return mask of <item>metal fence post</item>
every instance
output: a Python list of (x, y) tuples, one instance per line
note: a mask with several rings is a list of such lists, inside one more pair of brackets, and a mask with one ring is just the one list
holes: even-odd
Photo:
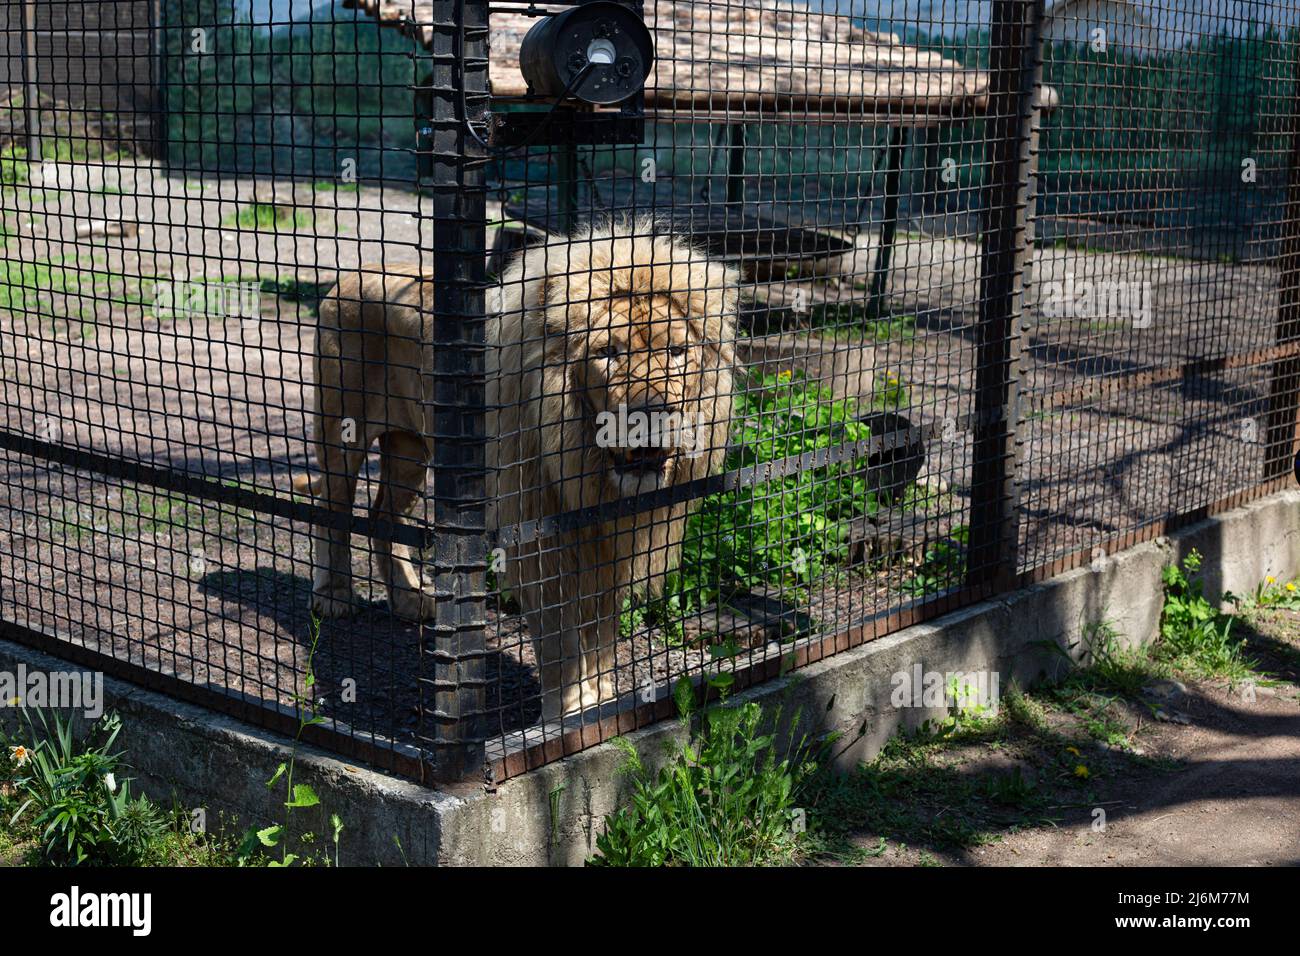
[[(1278, 252), (1278, 312), (1274, 329), (1275, 346), (1292, 345), (1300, 340), (1300, 51), (1293, 61), (1288, 188)], [(1288, 356), (1274, 361), (1271, 365), (1264, 462), (1264, 480), (1279, 479), (1291, 470), (1297, 427), (1297, 410), (1300, 403), (1300, 357)]]
[(1019, 425), (1019, 387), (1023, 341), (1019, 325), (1023, 316), (1025, 276), (1032, 240), (1030, 217), (1042, 68), (1040, 39), (1045, 0), (995, 0), (992, 11), (989, 83), (989, 114), (986, 124), (986, 179), (983, 201), (983, 221), (972, 472), (972, 506), (966, 583), (989, 592), (1008, 587), (1017, 572), (1018, 530), (1016, 447)]
[(888, 286), (890, 264), (897, 234), (898, 212), (900, 196), (902, 164), (908, 141), (907, 129), (900, 118), (899, 124), (889, 131), (889, 142), (886, 148), (886, 172), (882, 227), (870, 285), (868, 316), (879, 316)]
[(29, 159), (39, 161), (41, 154), (41, 141), (39, 91), (37, 75), (37, 61), (38, 53), (36, 41), (37, 20), (34, 0), (24, 0), (21, 7), (22, 27), (22, 40), (21, 63), (24, 87), (23, 95), (25, 132)]
[(481, 122), (488, 105), (488, 0), (436, 0), (432, 5), (433, 43), (431, 53), (428, 193), (432, 202), (433, 310), (430, 339), (426, 344), (430, 376), (426, 400), (430, 405), (433, 443), (433, 561), (436, 602), (432, 627), (424, 630), (423, 656), (432, 660), (432, 708), (428, 707), (429, 671), (422, 668), (421, 712), (426, 721), (432, 718), (437, 777), (455, 780), (481, 772), (484, 765), (485, 654), (487, 541), (485, 528), (486, 452), (485, 416), (486, 150), (468, 124)]
[(169, 139), (167, 113), (167, 88), (166, 25), (163, 0), (155, 0), (148, 6), (149, 20), (148, 26), (150, 49), (151, 91), (150, 113), (152, 126), (150, 148), (152, 157), (166, 163)]

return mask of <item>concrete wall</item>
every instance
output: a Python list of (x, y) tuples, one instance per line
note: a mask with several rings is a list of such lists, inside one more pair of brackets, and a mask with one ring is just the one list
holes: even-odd
[(23, 40), (21, 7), (16, 3), (11, 2), (0, 6), (0, 84), (19, 86), (22, 82), (22, 74), (21, 61)]
[[(144, 152), (153, 148), (155, 112), (158, 106), (154, 51), (161, 38), (157, 31), (159, 0), (14, 0), (4, 5), (0, 23), (3, 27), (4, 82), (11, 87), (21, 86), (23, 45), (30, 43), (34, 55), (29, 62), (39, 92), (62, 107), (46, 111), (42, 118), (44, 130), (64, 133), (71, 119), (66, 110), (91, 112), (95, 136), (102, 135)], [(24, 33), (25, 12), (30, 8), (36, 25), (31, 38)]]
[[(738, 696), (802, 709), (803, 723), (796, 733), (841, 733), (840, 768), (871, 757), (894, 732), (945, 712), (895, 708), (890, 701), (894, 675), (920, 662), (927, 671), (997, 671), (1004, 689), (1013, 678), (1023, 684), (1059, 675), (1065, 662), (1048, 644), (1077, 655), (1086, 627), (1108, 619), (1129, 642), (1147, 641), (1156, 633), (1162, 604), (1161, 570), (1195, 548), (1205, 556), (1204, 571), (1210, 595), (1249, 592), (1269, 574), (1283, 580), (1300, 574), (1300, 492), (1286, 492), (1255, 502), (1040, 584), (871, 642)], [(624, 756), (607, 743), (509, 781), (491, 795), (476, 787), (434, 790), (368, 770), (308, 748), (299, 754), (298, 779), (311, 783), (324, 801), (321, 814), (303, 820), (318, 833), (328, 832), (324, 821), (331, 811), (344, 819), (343, 860), (353, 864), (579, 864), (592, 853), (602, 819), (626, 798), (626, 781), (618, 774)], [(169, 804), (173, 794), (187, 807), (205, 807), (210, 827), (225, 813), (259, 827), (278, 820), (278, 809), (263, 783), (288, 752), (288, 742), (222, 716), (108, 679), (105, 696), (124, 717), (123, 741), (147, 791)], [(627, 737), (651, 767), (663, 759), (666, 745), (685, 736), (682, 726), (667, 721)], [(0, 669), (11, 670), (21, 661), (31, 668), (68, 669), (68, 665), (14, 644), (0, 641)]]

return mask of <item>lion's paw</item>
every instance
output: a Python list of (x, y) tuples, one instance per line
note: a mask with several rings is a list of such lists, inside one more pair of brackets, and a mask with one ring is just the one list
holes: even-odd
[(544, 719), (557, 719), (561, 716), (567, 716), (581, 714), (614, 700), (616, 696), (612, 681), (589, 680), (572, 685), (567, 685), (562, 692), (545, 695), (543, 701)]
[(618, 695), (617, 687), (612, 675), (606, 674), (602, 674), (599, 679), (598, 686), (599, 700), (602, 704), (617, 699)]
[(310, 603), (311, 610), (318, 617), (324, 619), (341, 618), (351, 616), (357, 609), (356, 597), (350, 588), (331, 588), (324, 591), (313, 592)]
[(389, 604), (394, 614), (403, 619), (416, 622), (422, 622), (433, 618), (435, 601), (433, 595), (426, 592), (408, 589), (390, 589), (389, 598)]

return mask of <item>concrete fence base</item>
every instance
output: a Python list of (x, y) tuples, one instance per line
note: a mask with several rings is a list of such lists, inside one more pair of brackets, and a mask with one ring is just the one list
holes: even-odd
[[(1162, 601), (1161, 570), (1196, 548), (1202, 553), (1208, 594), (1249, 593), (1269, 574), (1282, 581), (1300, 573), (1300, 492), (1282, 492), (1045, 582), (893, 634), (740, 694), (737, 700), (781, 701), (787, 714), (797, 707), (803, 716), (800, 732), (840, 732), (843, 743), (836, 760), (842, 770), (874, 755), (895, 731), (947, 713), (943, 709), (893, 706), (894, 675), (914, 671), (997, 673), (1002, 690), (1014, 680), (1023, 686), (1060, 674), (1066, 662), (1055, 646), (1077, 656), (1086, 633), (1104, 619), (1129, 643), (1149, 640), (1157, 631)], [(592, 853), (603, 818), (620, 805), (628, 783), (618, 774), (625, 756), (607, 743), (509, 781), (490, 794), (474, 787), (436, 791), (351, 764), (309, 747), (299, 749), (296, 778), (315, 787), (325, 812), (300, 819), (322, 838), (329, 830), (324, 817), (333, 812), (343, 819), (342, 862), (357, 865), (579, 864)], [(159, 802), (203, 809), (208, 827), (268, 826), (283, 815), (265, 782), (288, 753), (289, 741), (203, 709), (106, 677), (105, 706), (123, 716), (123, 740), (140, 786)], [(670, 720), (627, 737), (652, 767), (687, 731)], [(74, 666), (10, 642), (0, 642), (0, 670), (71, 670)]]

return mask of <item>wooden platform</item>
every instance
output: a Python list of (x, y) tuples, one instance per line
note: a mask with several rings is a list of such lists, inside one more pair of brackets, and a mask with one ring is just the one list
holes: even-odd
[[(743, 3), (708, 0), (646, 0), (646, 19), (656, 38), (656, 63), (647, 88), (647, 106), (656, 112), (721, 115), (734, 119), (734, 114), (803, 114), (816, 118), (853, 117), (876, 123), (930, 125), (944, 118), (981, 113), (988, 105), (988, 77), (983, 71), (967, 69), (956, 61), (905, 44), (895, 35), (862, 30), (849, 16), (816, 12), (788, 0), (747, 0)], [(517, 65), (519, 45), (536, 18), (523, 13), (527, 5), (504, 3), (491, 14), (491, 90), (497, 98), (521, 97), (528, 92)], [(359, 9), (430, 49), (433, 39), (431, 0), (342, 0), (345, 7)], [(1044, 89), (1044, 108), (1055, 106), (1055, 93)]]

